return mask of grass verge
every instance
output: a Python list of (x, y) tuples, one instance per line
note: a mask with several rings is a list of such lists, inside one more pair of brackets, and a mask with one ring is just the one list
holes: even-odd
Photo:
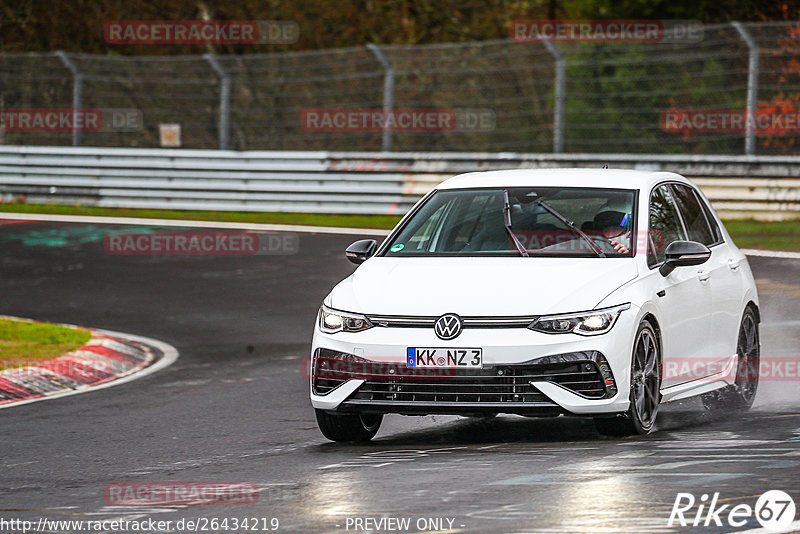
[[(60, 205), (45, 205), (9, 203), (0, 205), (0, 212), (129, 217), (257, 223), (385, 229), (392, 229), (400, 219), (400, 215), (363, 215), (255, 212), (132, 209), (91, 207)], [(738, 246), (745, 248), (800, 251), (800, 220), (775, 222), (747, 220), (730, 220), (725, 222), (726, 227)]]
[(800, 251), (800, 220), (771, 222), (747, 220), (731, 220), (725, 222), (725, 226), (738, 246), (742, 248), (747, 248), (771, 250)]
[(89, 331), (82, 329), (75, 329), (53, 324), (4, 318), (0, 318), (0, 370), (34, 364), (61, 356), (65, 353), (76, 349), (84, 345), (90, 339), (91, 335)]

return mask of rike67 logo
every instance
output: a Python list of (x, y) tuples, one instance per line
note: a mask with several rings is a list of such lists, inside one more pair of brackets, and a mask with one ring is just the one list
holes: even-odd
[(737, 528), (748, 526), (753, 527), (756, 520), (765, 530), (786, 532), (788, 528), (793, 527), (796, 510), (794, 500), (786, 492), (779, 490), (770, 490), (759, 496), (754, 506), (746, 503), (736, 503), (737, 499), (721, 499), (728, 502), (721, 504), (718, 491), (709, 498), (709, 494), (703, 494), (698, 501), (692, 493), (678, 493), (674, 502), (667, 526), (720, 527), (726, 526)]

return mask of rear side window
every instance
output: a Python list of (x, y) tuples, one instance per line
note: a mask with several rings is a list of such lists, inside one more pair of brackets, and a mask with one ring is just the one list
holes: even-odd
[(689, 239), (703, 244), (708, 246), (717, 242), (717, 237), (710, 226), (705, 213), (701, 205), (700, 201), (691, 187), (680, 184), (672, 184), (671, 186), (675, 200), (685, 223)]
[(696, 191), (694, 191), (695, 195), (702, 207), (707, 220), (711, 229), (712, 234), (714, 238), (714, 243), (719, 243), (723, 242), (722, 233), (714, 215), (707, 201), (703, 200), (702, 196)]
[(668, 186), (663, 185), (658, 187), (653, 191), (650, 201), (648, 243), (648, 266), (653, 266), (664, 261), (666, 248), (672, 242), (686, 239), (686, 235), (677, 210)]

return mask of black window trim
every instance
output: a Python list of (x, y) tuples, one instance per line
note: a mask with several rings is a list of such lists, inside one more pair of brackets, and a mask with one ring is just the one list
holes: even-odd
[[(710, 208), (706, 206), (704, 201), (698, 192), (696, 188), (689, 184), (673, 181), (669, 183), (670, 186), (681, 185), (687, 187), (692, 192), (701, 208), (701, 210), (710, 232), (715, 239), (719, 239), (721, 236), (715, 234), (712, 226), (709, 221), (707, 212)], [(676, 204), (677, 209), (678, 207), (678, 212), (684, 225), (684, 230), (688, 238), (690, 237), (687, 225), (680, 210), (680, 206)], [(707, 245), (709, 249), (722, 243), (723, 240), (719, 240)], [(718, 233), (721, 233), (718, 228), (717, 227)], [(672, 186), (670, 190), (672, 194)]]
[(669, 181), (665, 181), (654, 185), (650, 192), (648, 200), (647, 213), (648, 250), (645, 255), (649, 270), (652, 270), (662, 265), (664, 261), (655, 264), (650, 267), (648, 258), (649, 254), (649, 245), (651, 241), (650, 213), (652, 202), (652, 198), (656, 190), (663, 186), (667, 186), (666, 191), (674, 207), (683, 230), (688, 240), (688, 232), (686, 229), (683, 217), (673, 196), (672, 189), (668, 186), (673, 183), (679, 183), (681, 182)]
[(720, 223), (715, 219), (711, 220), (710, 218), (713, 217), (713, 209), (700, 192), (698, 188), (691, 186), (687, 185), (693, 192), (698, 202), (701, 206), (703, 214), (715, 240), (712, 244), (708, 245), (710, 248), (724, 243), (725, 241), (720, 227)]
[[(648, 243), (649, 245), (650, 221), (649, 217), (653, 194), (658, 188), (664, 185), (668, 186), (667, 190), (674, 205), (685, 234), (689, 239), (689, 233), (684, 220), (683, 215), (675, 199), (671, 186), (676, 184), (689, 187), (701, 205), (703, 213), (710, 230), (712, 230), (711, 226), (708, 221), (706, 210), (711, 210), (710, 206), (706, 206), (705, 199), (701, 196), (693, 185), (674, 180), (665, 180), (654, 185), (650, 191), (648, 199), (648, 210), (647, 221)], [(721, 230), (718, 228), (718, 235), (714, 236), (719, 240), (708, 246), (710, 249), (724, 243)], [(663, 265), (663, 261), (650, 266), (648, 261), (648, 267), (651, 271)], [(647, 250), (644, 256), (648, 256)]]

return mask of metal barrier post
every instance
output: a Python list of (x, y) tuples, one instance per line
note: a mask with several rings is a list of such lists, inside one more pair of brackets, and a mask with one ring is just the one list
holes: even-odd
[(737, 31), (747, 45), (749, 53), (747, 94), (747, 115), (745, 145), (745, 155), (755, 155), (755, 143), (757, 102), (758, 90), (759, 66), (759, 59), (760, 53), (758, 45), (749, 33), (740, 22), (731, 22), (731, 24)]
[(549, 41), (543, 41), (544, 45), (555, 61), (554, 90), (554, 115), (553, 138), (553, 153), (563, 153), (564, 121), (564, 104), (565, 82), (566, 75), (565, 68), (565, 61), (563, 55), (553, 43)]
[(219, 149), (224, 150), (229, 149), (230, 135), (230, 109), (231, 87), (231, 80), (229, 75), (222, 66), (214, 55), (210, 54), (204, 54), (204, 57), (219, 77), (221, 82), (220, 94), (219, 129)]
[(384, 70), (383, 106), (384, 122), (384, 126), (382, 136), (382, 151), (387, 152), (392, 151), (392, 131), (386, 119), (393, 110), (395, 85), (394, 70), (392, 66), (381, 49), (376, 45), (371, 43), (366, 46), (381, 64)]
[(82, 139), (82, 133), (78, 125), (78, 121), (76, 116), (82, 108), (83, 92), (83, 78), (78, 67), (64, 51), (56, 51), (55, 54), (61, 60), (64, 65), (71, 73), (73, 77), (73, 100), (72, 104), (73, 112), (72, 146), (80, 146)]

